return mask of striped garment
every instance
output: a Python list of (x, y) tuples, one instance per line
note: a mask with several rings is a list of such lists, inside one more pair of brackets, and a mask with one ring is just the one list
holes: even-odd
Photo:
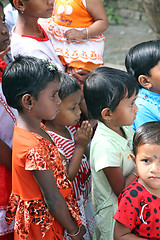
[[(74, 190), (77, 200), (80, 199), (81, 194), (83, 197), (84, 203), (88, 196), (91, 190), (91, 172), (90, 168), (89, 163), (86, 156), (83, 153), (83, 156), (78, 173), (77, 174), (77, 175), (73, 181), (73, 186)], [(75, 126), (68, 126), (70, 127), (66, 127), (70, 133), (71, 137), (71, 139), (67, 139), (51, 131), (48, 131), (53, 138), (54, 138), (58, 149), (61, 154), (65, 157), (65, 158), (68, 165), (72, 157), (74, 150), (75, 147), (74, 136), (77, 130)]]

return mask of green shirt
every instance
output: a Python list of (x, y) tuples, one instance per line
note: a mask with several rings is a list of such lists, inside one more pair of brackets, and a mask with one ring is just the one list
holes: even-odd
[[(93, 194), (93, 204), (95, 211), (96, 219), (96, 223), (95, 230), (97, 227), (99, 232), (104, 232), (105, 239), (103, 236), (102, 239), (105, 240), (113, 240), (109, 234), (113, 234), (113, 223), (114, 225), (113, 215), (117, 209), (118, 206), (117, 197), (114, 193), (107, 179), (105, 174), (102, 169), (108, 167), (120, 167), (123, 173), (124, 177), (128, 176), (134, 169), (134, 165), (131, 158), (130, 159), (130, 155), (132, 148), (132, 134), (128, 127), (122, 127), (125, 134), (126, 138), (121, 137), (121, 136), (106, 126), (106, 125), (99, 121), (97, 128), (91, 143), (91, 151), (90, 160), (92, 175), (92, 180), (93, 186), (92, 184)], [(100, 236), (94, 239), (101, 239)], [(106, 237), (108, 231), (108, 238)], [(118, 178), (117, 183), (118, 185)]]

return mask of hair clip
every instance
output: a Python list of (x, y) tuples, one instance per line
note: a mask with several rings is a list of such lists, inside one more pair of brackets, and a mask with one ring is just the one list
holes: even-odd
[(50, 61), (51, 62), (47, 62), (47, 68), (52, 71), (53, 70), (58, 71), (58, 69), (56, 65), (52, 62)]

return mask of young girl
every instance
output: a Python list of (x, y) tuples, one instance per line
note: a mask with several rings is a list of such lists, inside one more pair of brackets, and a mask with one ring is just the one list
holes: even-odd
[(73, 240), (80, 240), (85, 232), (84, 226), (81, 225), (81, 221), (78, 216), (79, 211), (72, 189), (72, 185), (67, 177), (60, 157), (57, 149), (52, 139), (41, 124), (41, 119), (53, 120), (59, 110), (61, 100), (58, 95), (59, 87), (59, 74), (55, 67), (47, 61), (31, 57), (25, 57), (19, 56), (12, 62), (8, 64), (3, 73), (2, 85), (8, 104), (18, 109), (19, 115), (15, 125), (13, 137), (12, 172), (12, 192), (10, 199), (6, 217), (8, 225), (15, 219), (14, 235), (15, 239), (26, 239), (30, 240), (41, 239), (64, 239), (64, 227)]
[(54, 8), (53, 15), (49, 20), (48, 25), (48, 31), (52, 36), (51, 40), (55, 50), (64, 65), (70, 64), (75, 70), (84, 69), (89, 71), (89, 72), (103, 64), (103, 54), (105, 37), (101, 34), (106, 30), (108, 26), (108, 21), (105, 10), (103, 4), (101, 0), (56, 0)]
[(7, 28), (5, 24), (5, 16), (3, 10), (3, 6), (1, 2), (0, 3), (0, 239), (3, 240), (12, 240), (13, 238), (13, 234), (14, 222), (13, 224), (9, 226), (6, 222), (5, 220), (6, 210), (8, 203), (9, 198), (11, 191), (11, 182), (12, 178), (11, 174), (12, 158), (11, 160), (12, 155), (11, 151), (12, 143), (12, 136), (14, 127), (14, 123), (17, 118), (18, 114), (16, 109), (11, 108), (8, 106), (5, 98), (2, 91), (2, 74), (6, 66), (6, 64), (4, 60), (5, 56), (9, 49), (8, 47), (9, 45), (9, 33)]
[(160, 70), (159, 72), (160, 64), (160, 40), (154, 40), (152, 41), (144, 42), (137, 45), (131, 48), (127, 54), (126, 57), (125, 63), (127, 71), (135, 77), (139, 83), (140, 89), (136, 103), (139, 110), (138, 110), (136, 118), (132, 127), (133, 131), (134, 131), (145, 122), (156, 121), (160, 121), (160, 107), (159, 109), (160, 103)]
[[(40, 25), (38, 22), (38, 18), (48, 18), (52, 15), (53, 7), (54, 0), (13, 0), (14, 5), (18, 11), (18, 19), (15, 27), (12, 32), (11, 47), (12, 57), (16, 56), (20, 54), (22, 55), (33, 56), (42, 59), (48, 59), (52, 61), (59, 69), (64, 71), (64, 68), (59, 58), (56, 54), (51, 42), (49, 38), (51, 35), (46, 33), (47, 26), (47, 22), (42, 20)], [(79, 81), (84, 81), (88, 72), (83, 71), (75, 72), (73, 68), (71, 74), (75, 76)]]
[(55, 119), (46, 122), (46, 126), (48, 131), (55, 140), (62, 159), (64, 164), (66, 173), (69, 179), (73, 182), (73, 186), (77, 201), (81, 211), (81, 217), (82, 222), (86, 227), (86, 233), (84, 238), (89, 240), (92, 239), (93, 231), (94, 220), (94, 216), (91, 201), (90, 190), (91, 192), (91, 173), (89, 164), (86, 156), (84, 153), (87, 146), (91, 138), (92, 134), (92, 129), (88, 121), (84, 121), (79, 129), (77, 123), (80, 118), (80, 114), (81, 92), (79, 84), (76, 80), (66, 73), (61, 73), (60, 82), (60, 88), (59, 95), (62, 101), (60, 110)]
[(12, 57), (16, 56), (20, 54), (22, 55), (33, 56), (42, 59), (48, 59), (52, 61), (57, 65), (58, 69), (63, 70), (64, 69), (60, 60), (57, 56), (44, 28), (38, 24), (38, 18), (48, 18), (51, 16), (53, 8), (53, 0), (13, 0), (14, 5), (18, 11), (18, 17), (17, 22), (13, 30), (12, 34), (11, 45), (11, 49)]
[(134, 169), (134, 165), (130, 156), (132, 148), (132, 135), (128, 127), (124, 126), (130, 125), (134, 122), (137, 110), (135, 103), (138, 91), (138, 85), (135, 79), (127, 73), (120, 70), (104, 67), (99, 67), (91, 72), (84, 84), (84, 94), (90, 118), (91, 117), (98, 120), (98, 125), (92, 140), (91, 145), (90, 160), (93, 185), (93, 204), (95, 211), (95, 223), (94, 239), (113, 240), (113, 233), (114, 225), (113, 216), (118, 206), (117, 198), (125, 186), (129, 185), (134, 180), (136, 176), (131, 174)]
[(160, 239), (160, 231), (159, 233), (160, 225), (160, 162), (160, 122), (147, 122), (141, 126), (136, 130), (133, 141), (133, 153), (132, 157), (138, 172), (138, 178), (128, 187), (127, 187), (119, 197), (119, 206), (114, 216), (116, 220), (115, 226), (114, 239), (117, 240), (124, 239), (128, 240), (136, 239), (134, 240), (143, 239)]

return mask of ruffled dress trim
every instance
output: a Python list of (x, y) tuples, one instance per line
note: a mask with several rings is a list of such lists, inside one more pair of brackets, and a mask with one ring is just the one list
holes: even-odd
[(8, 224), (11, 224), (15, 217), (15, 224), (14, 229), (18, 234), (21, 237), (25, 239), (28, 236), (31, 223), (35, 223), (41, 227), (42, 235), (44, 237), (46, 232), (49, 230), (52, 225), (54, 221), (54, 219), (48, 209), (44, 201), (43, 200), (39, 200), (25, 201), (20, 199), (20, 196), (12, 194), (10, 197), (9, 204), (6, 215), (6, 220)]
[[(64, 34), (70, 27), (61, 26), (56, 24), (52, 19), (49, 19), (47, 30), (47, 31), (51, 36), (51, 40), (54, 47), (54, 49), (57, 55), (63, 57), (66, 63), (68, 64), (73, 62), (74, 61), (81, 61), (86, 63), (89, 62), (96, 64), (103, 64), (103, 61), (104, 43), (106, 39), (101, 33), (99, 36), (88, 38), (90, 39), (83, 39), (79, 41), (76, 40), (68, 41), (64, 38)], [(85, 29), (83, 28), (76, 28), (79, 30)]]

